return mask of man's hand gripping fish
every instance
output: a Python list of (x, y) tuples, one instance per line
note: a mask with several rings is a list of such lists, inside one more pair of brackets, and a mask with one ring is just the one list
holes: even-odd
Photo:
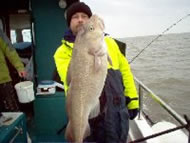
[(90, 129), (88, 119), (95, 117), (99, 114), (100, 108), (99, 102), (99, 98), (103, 89), (107, 73), (107, 68), (108, 60), (111, 65), (111, 61), (108, 55), (106, 47), (104, 41), (104, 24), (102, 19), (95, 15), (93, 15), (86, 24), (82, 25), (80, 30), (77, 35), (76, 38), (73, 50), (72, 57), (69, 67), (67, 76), (67, 80), (69, 87), (67, 95), (66, 103), (66, 107), (69, 121), (67, 126), (65, 135), (67, 140), (73, 142), (82, 143), (84, 138), (90, 135)]

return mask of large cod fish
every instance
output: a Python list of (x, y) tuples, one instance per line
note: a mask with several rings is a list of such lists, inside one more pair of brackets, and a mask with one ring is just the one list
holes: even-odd
[(107, 73), (107, 68), (108, 60), (111, 65), (111, 61), (108, 56), (106, 47), (104, 43), (104, 25), (103, 20), (98, 17), (97, 15), (93, 15), (86, 24), (83, 25), (77, 35), (76, 38), (73, 50), (72, 57), (69, 67), (67, 76), (67, 80), (69, 87), (66, 100), (66, 108), (68, 116), (69, 121), (67, 126), (65, 136), (67, 140), (73, 142), (82, 143), (84, 138), (90, 135), (90, 129), (88, 121), (91, 118), (96, 117), (99, 113), (100, 107), (99, 102), (99, 98), (103, 89)]

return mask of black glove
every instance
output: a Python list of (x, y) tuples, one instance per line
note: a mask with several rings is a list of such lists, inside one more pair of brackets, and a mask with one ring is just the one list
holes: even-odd
[(129, 109), (128, 112), (129, 112), (129, 116), (130, 120), (133, 120), (137, 115), (139, 111), (137, 107), (136, 109)]

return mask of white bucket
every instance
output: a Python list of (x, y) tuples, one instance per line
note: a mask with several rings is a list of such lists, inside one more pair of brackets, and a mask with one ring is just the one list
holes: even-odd
[(34, 100), (35, 99), (34, 94), (33, 86), (33, 82), (29, 81), (22, 81), (24, 82), (17, 83), (15, 86), (15, 88), (17, 93), (18, 99), (20, 103), (28, 103)]

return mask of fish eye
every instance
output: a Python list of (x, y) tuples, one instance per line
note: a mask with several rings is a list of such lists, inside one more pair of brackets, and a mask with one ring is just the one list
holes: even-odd
[(94, 29), (93, 25), (90, 25), (89, 28), (90, 31), (94, 31)]

